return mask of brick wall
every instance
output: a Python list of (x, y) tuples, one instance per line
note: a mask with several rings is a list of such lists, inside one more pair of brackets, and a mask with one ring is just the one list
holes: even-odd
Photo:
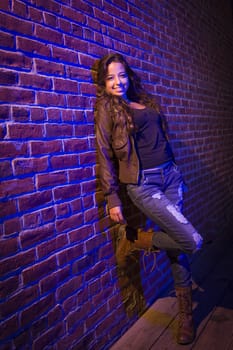
[[(118, 51), (125, 55), (132, 66), (138, 72), (149, 91), (157, 95), (170, 125), (170, 136), (178, 162), (181, 166), (189, 189), (185, 197), (185, 212), (201, 232), (208, 238), (230, 227), (233, 209), (232, 197), (233, 143), (233, 67), (232, 62), (233, 48), (232, 13), (230, 1), (205, 1), (149, 0), (145, 2), (134, 0), (89, 1), (85, 0), (1, 0), (0, 5), (0, 133), (1, 137), (0, 232), (0, 303), (1, 316), (0, 333), (1, 349), (57, 349), (108, 349), (172, 280), (166, 256), (162, 252), (157, 259), (157, 267), (151, 274), (147, 271), (152, 264), (152, 257), (146, 257), (146, 271), (136, 262), (132, 273), (125, 278), (117, 273), (114, 253), (116, 229), (105, 215), (102, 194), (98, 187), (93, 112), (95, 92), (91, 76), (91, 68), (97, 58), (111, 51)], [(132, 295), (138, 301), (132, 308)]]

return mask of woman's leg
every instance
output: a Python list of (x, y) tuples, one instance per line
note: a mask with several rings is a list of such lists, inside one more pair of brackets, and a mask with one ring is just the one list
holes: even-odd
[(143, 176), (142, 184), (138, 185), (128, 185), (127, 190), (130, 197), (133, 202), (145, 215), (159, 226), (164, 232), (155, 233), (153, 237), (153, 243), (157, 248), (166, 250), (167, 251), (176, 249), (186, 253), (193, 253), (201, 247), (202, 242), (202, 238), (189, 221), (183, 215), (180, 210), (182, 178), (175, 166), (171, 166), (171, 167), (157, 171), (152, 174), (147, 174)]
[(165, 232), (154, 233), (153, 242), (155, 246), (166, 250), (171, 263), (171, 267), (174, 279), (179, 308), (179, 325), (177, 335), (177, 342), (181, 344), (187, 344), (192, 342), (194, 338), (194, 330), (192, 316), (192, 302), (191, 275), (189, 261), (186, 253), (192, 253), (201, 247), (202, 242), (202, 238), (187, 219), (181, 214), (182, 206), (182, 193), (183, 181), (177, 167), (173, 166), (150, 175), (145, 176), (141, 186), (128, 185), (128, 193), (135, 204), (152, 220), (162, 228)]

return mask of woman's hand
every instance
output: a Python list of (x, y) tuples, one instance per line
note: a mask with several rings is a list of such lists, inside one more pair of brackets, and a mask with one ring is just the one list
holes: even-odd
[(123, 224), (124, 222), (125, 224), (125, 220), (123, 216), (121, 207), (119, 206), (115, 207), (114, 207), (110, 209), (109, 210), (110, 218), (115, 222)]

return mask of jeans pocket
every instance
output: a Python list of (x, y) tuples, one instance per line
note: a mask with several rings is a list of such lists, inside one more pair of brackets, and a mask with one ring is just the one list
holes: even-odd
[(156, 172), (146, 173), (143, 174), (142, 183), (146, 185), (154, 185), (159, 183), (160, 181), (160, 175), (161, 177), (160, 171), (154, 171)]

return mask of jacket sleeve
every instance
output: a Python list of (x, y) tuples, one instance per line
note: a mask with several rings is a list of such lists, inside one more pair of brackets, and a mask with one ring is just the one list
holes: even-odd
[(111, 117), (103, 104), (99, 104), (95, 114), (96, 133), (96, 137), (98, 157), (100, 172), (100, 176), (101, 186), (107, 202), (108, 208), (109, 209), (117, 206), (121, 206), (121, 201), (118, 195), (119, 186), (118, 185), (118, 176), (116, 160), (114, 154), (112, 147), (112, 122)]

